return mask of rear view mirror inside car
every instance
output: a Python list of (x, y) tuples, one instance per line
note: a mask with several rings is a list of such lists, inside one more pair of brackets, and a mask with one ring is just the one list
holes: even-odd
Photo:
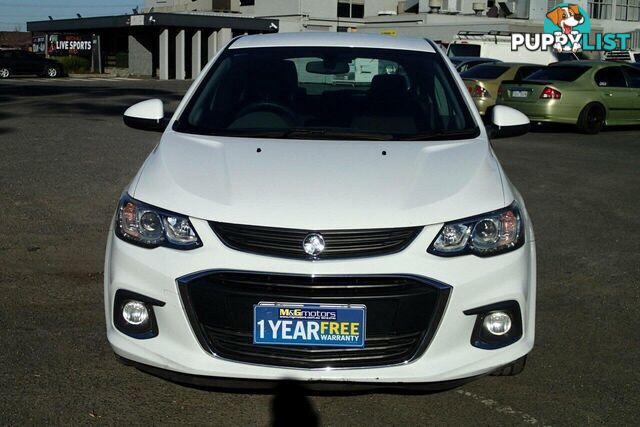
[(325, 61), (316, 61), (308, 62), (306, 66), (306, 71), (310, 73), (317, 74), (328, 74), (326, 75), (344, 74), (349, 73), (350, 69), (348, 62), (332, 61)]

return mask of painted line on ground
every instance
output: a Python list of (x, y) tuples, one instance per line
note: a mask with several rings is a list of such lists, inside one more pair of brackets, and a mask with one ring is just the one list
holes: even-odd
[(527, 413), (515, 409), (508, 405), (505, 405), (493, 399), (461, 389), (458, 389), (454, 392), (465, 397), (470, 398), (492, 410), (502, 414), (519, 418), (524, 424), (541, 426), (544, 427), (551, 427), (551, 425), (545, 423), (539, 418), (534, 417)]

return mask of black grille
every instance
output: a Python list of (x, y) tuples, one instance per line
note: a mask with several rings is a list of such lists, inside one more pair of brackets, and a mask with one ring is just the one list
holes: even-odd
[[(400, 251), (407, 247), (421, 231), (422, 227), (389, 228), (354, 230), (308, 230), (265, 227), (216, 222), (210, 222), (211, 227), (224, 244), (233, 249), (263, 255), (290, 258), (315, 259), (329, 259), (371, 256), (392, 254)], [(325, 248), (321, 255), (313, 258), (304, 252), (302, 244), (305, 237), (312, 232), (321, 234), (325, 242)]]
[[(220, 271), (215, 271), (178, 279), (182, 299), (193, 328), (204, 349), (229, 360), (267, 365), (307, 368), (340, 367), (364, 367), (396, 364), (411, 360), (422, 354), (433, 336), (445, 307), (450, 287), (442, 284), (413, 276), (327, 276), (318, 277)], [(352, 304), (363, 304), (367, 306), (365, 348), (332, 348), (313, 346), (269, 346), (253, 344), (253, 305), (261, 302)]]

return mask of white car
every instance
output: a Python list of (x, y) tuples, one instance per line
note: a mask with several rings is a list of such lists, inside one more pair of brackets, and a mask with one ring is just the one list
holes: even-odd
[(304, 381), (320, 387), (343, 381), (364, 387), (391, 386), (449, 387), (489, 373), (516, 374), (534, 345), (536, 278), (534, 234), (522, 198), (504, 174), (488, 138), (525, 133), (529, 119), (512, 108), (497, 105), (492, 114), (493, 124), (485, 127), (463, 83), (442, 51), (429, 40), (359, 34), (288, 33), (238, 37), (226, 46), (195, 81), (171, 119), (165, 119), (161, 100), (148, 100), (126, 111), (124, 121), (132, 127), (164, 131), (162, 138), (122, 196), (108, 238), (104, 276), (107, 335), (114, 352), (125, 362), (174, 380), (199, 384), (265, 386), (282, 379)]

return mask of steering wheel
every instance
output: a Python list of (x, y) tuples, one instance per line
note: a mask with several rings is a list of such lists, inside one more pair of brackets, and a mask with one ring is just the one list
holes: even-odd
[(245, 115), (258, 111), (270, 111), (280, 115), (285, 119), (291, 122), (292, 125), (296, 123), (297, 119), (296, 113), (290, 108), (278, 103), (267, 101), (259, 101), (250, 104), (241, 109), (236, 115), (236, 119)]

